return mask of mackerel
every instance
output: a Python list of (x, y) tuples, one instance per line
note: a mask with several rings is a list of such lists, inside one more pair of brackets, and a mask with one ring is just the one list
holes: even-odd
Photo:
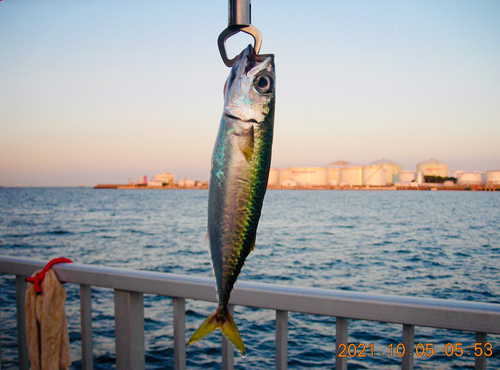
[(216, 281), (218, 305), (214, 312), (205, 320), (188, 341), (189, 346), (218, 328), (244, 357), (246, 353), (243, 342), (228, 308), (231, 292), (239, 274), (249, 253), (254, 249), (257, 229), (267, 185), (271, 160), (274, 119), (275, 97), (275, 78), (274, 55), (256, 55), (250, 44), (238, 57), (232, 68), (224, 89), (224, 109), (213, 153), (209, 189), (207, 246), (210, 253)]

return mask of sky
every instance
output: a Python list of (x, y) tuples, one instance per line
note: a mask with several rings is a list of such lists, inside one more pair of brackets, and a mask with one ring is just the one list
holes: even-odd
[[(89, 186), (104, 183), (123, 184), (144, 175), (150, 176), (166, 171), (181, 179), (208, 180), (211, 156), (223, 109), (223, 88), (230, 69), (223, 64), (217, 46), (217, 37), (228, 25), (228, 0), (4, 0), (0, 2), (0, 186)], [(320, 167), (341, 159), (363, 165), (384, 158), (403, 165), (404, 170), (415, 170), (417, 163), (433, 158), (450, 165), (450, 170), (482, 171), (500, 170), (500, 1), (468, 1), (454, 0), (402, 1), (334, 0), (252, 0), (252, 23), (263, 35), (262, 53), (275, 53), (276, 75), (276, 112), (272, 167), (283, 168), (302, 166)], [(231, 58), (254, 40), (240, 32), (225, 43)]]

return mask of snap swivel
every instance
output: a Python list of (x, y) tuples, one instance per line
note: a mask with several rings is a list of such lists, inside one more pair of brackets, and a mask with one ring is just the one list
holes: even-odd
[(260, 32), (255, 27), (251, 25), (251, 0), (229, 0), (229, 12), (228, 27), (218, 36), (218, 45), (221, 56), (225, 65), (231, 67), (237, 58), (229, 59), (225, 47), (225, 43), (228, 38), (240, 31), (251, 35), (254, 39), (254, 48), (255, 54), (258, 54), (260, 50), (262, 42), (262, 37)]

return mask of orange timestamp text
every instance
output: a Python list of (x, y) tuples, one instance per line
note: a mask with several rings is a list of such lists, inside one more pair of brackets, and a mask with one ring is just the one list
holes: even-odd
[[(363, 343), (356, 344), (354, 343), (341, 343), (338, 348), (338, 357), (375, 357), (379, 356), (402, 357), (406, 354), (409, 356), (424, 357), (431, 357), (435, 355), (434, 343), (417, 343), (415, 347), (407, 353), (404, 343), (393, 344), (389, 344), (386, 351), (377, 351), (372, 343), (367, 345)], [(473, 343), (470, 345), (465, 345), (462, 343), (446, 343), (444, 346), (444, 354), (449, 357), (455, 356), (460, 357), (464, 355), (468, 356), (473, 355), (477, 357), (484, 356), (488, 357), (493, 355), (492, 343)]]

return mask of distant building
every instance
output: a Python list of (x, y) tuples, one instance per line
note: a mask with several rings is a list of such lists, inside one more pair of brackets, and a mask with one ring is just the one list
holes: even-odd
[(156, 181), (149, 181), (148, 183), (147, 181), (147, 186), (150, 187), (162, 187), (162, 182)]
[(197, 183), (193, 180), (189, 178), (188, 179), (180, 180), (179, 179), (178, 186), (181, 187), (194, 187), (196, 184)]
[(156, 182), (167, 185), (173, 185), (175, 181), (175, 176), (176, 175), (164, 172), (163, 173), (155, 175), (155, 182)]

